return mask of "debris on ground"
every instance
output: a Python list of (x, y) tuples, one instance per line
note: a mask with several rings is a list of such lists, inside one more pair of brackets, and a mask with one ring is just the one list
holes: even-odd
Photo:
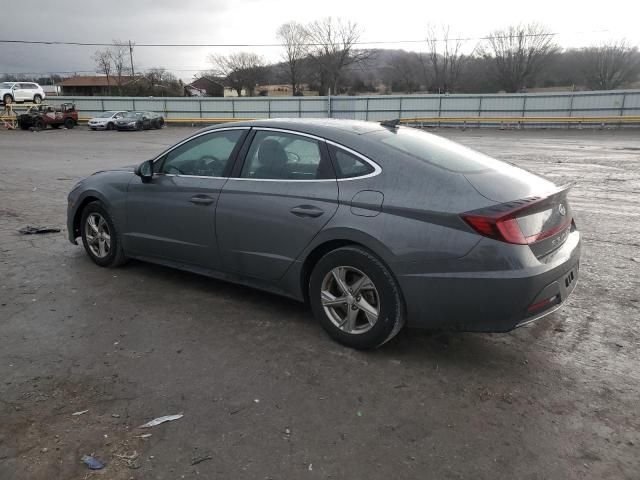
[(88, 412), (89, 411), (87, 408), (86, 410), (78, 411), (71, 414), (73, 416), (79, 416), (84, 414)]
[(20, 233), (26, 235), (35, 234), (56, 233), (61, 232), (59, 228), (47, 226), (38, 226), (28, 225), (18, 230)]
[(103, 468), (104, 468), (105, 464), (101, 461), (94, 457), (92, 456), (86, 455), (82, 457), (82, 462), (86, 464), (90, 470), (99, 470)]
[(178, 414), (174, 415), (170, 415), (159, 417), (148, 422), (138, 427), (139, 428), (150, 428), (166, 422), (173, 421), (179, 419), (183, 417), (183, 414)]
[(203, 462), (208, 460), (212, 460), (213, 457), (209, 454), (202, 456), (193, 458), (191, 462), (191, 465), (196, 465)]
[(132, 453), (128, 454), (127, 453), (123, 454), (115, 454), (114, 456), (123, 462), (128, 468), (132, 469), (136, 469), (140, 468), (140, 464), (136, 461), (139, 456), (138, 452), (134, 450)]

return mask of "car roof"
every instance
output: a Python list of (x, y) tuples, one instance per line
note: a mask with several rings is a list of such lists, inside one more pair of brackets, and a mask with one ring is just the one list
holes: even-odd
[(376, 122), (369, 122), (365, 121), (327, 118), (316, 119), (282, 118), (280, 119), (270, 119), (233, 122), (217, 125), (203, 129), (203, 131), (210, 130), (232, 126), (239, 127), (245, 126), (250, 127), (280, 128), (305, 133), (340, 142), (345, 140), (358, 138), (362, 135), (379, 131), (385, 130), (385, 127)]

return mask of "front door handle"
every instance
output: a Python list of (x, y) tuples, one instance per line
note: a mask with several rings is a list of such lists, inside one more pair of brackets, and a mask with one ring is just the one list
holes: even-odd
[(192, 197), (191, 196), (190, 202), (198, 205), (208, 205), (214, 202), (216, 200), (215, 199), (207, 195), (196, 195)]
[(291, 209), (290, 212), (295, 215), (301, 217), (317, 217), (321, 216), (325, 211), (321, 209), (310, 205), (300, 205)]

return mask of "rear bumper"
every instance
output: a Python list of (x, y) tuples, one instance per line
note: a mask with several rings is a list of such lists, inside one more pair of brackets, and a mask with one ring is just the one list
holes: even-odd
[[(506, 246), (508, 263), (521, 267), (508, 270), (489, 270), (459, 271), (465, 267), (481, 265), (484, 257), (485, 264), (489, 245), (482, 246), (483, 241), (466, 257), (456, 260), (457, 264), (451, 266), (452, 272), (428, 273), (411, 272), (397, 275), (406, 301), (409, 326), (428, 329), (483, 332), (505, 332), (548, 315), (559, 308), (573, 291), (577, 282), (581, 244), (579, 231), (573, 231), (561, 247), (544, 259), (544, 263), (535, 258), (527, 246)], [(496, 242), (487, 238), (486, 242)]]

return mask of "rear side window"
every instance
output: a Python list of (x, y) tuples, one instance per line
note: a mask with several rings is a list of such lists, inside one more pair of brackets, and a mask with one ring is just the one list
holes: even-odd
[(374, 168), (369, 164), (355, 155), (333, 145), (328, 145), (337, 171), (337, 177), (342, 179), (345, 178), (352, 178), (367, 175), (374, 172)]
[(481, 153), (441, 137), (413, 128), (401, 127), (397, 129), (377, 132), (370, 135), (376, 137), (384, 144), (420, 160), (457, 173), (473, 173), (491, 169), (498, 169), (503, 167), (503, 163)]
[(241, 178), (262, 179), (305, 180), (314, 180), (335, 178), (329, 159), (323, 154), (320, 143), (315, 139), (290, 133), (258, 130), (252, 142), (244, 163), (241, 174)]

